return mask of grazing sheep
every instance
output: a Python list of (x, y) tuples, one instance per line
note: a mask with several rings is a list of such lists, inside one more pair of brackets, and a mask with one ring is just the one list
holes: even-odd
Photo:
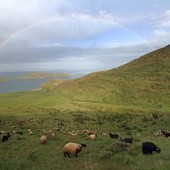
[(90, 131), (86, 129), (86, 130), (83, 131), (88, 135), (94, 134), (95, 132), (94, 131)]
[(119, 140), (120, 142), (124, 142), (127, 143), (132, 144), (133, 138), (132, 137), (130, 138), (121, 138), (120, 136)]
[(16, 132), (16, 134), (23, 135), (23, 132)]
[(47, 141), (47, 136), (43, 135), (42, 137), (41, 135), (40, 142), (41, 144), (45, 144)]
[(0, 131), (0, 134), (2, 134), (6, 133), (6, 131)]
[(7, 135), (2, 136), (2, 142), (4, 142), (10, 139), (11, 137), (10, 133), (7, 133)]
[(34, 133), (31, 131), (30, 130), (29, 135), (32, 135)]
[(83, 131), (88, 134), (90, 133), (90, 131), (86, 129)]
[(161, 132), (164, 136), (166, 138), (170, 137), (170, 132), (168, 132), (161, 130)]
[(159, 153), (161, 152), (161, 149), (157, 147), (154, 143), (150, 142), (144, 142), (142, 146), (142, 150), (143, 154), (152, 154), (153, 151), (157, 151), (155, 152)]
[(91, 134), (90, 133), (89, 138), (93, 140), (97, 139), (97, 134), (93, 134), (95, 133)]
[(33, 130), (29, 129), (28, 128), (27, 132), (31, 132)]
[(164, 136), (167, 138), (169, 138), (170, 137), (170, 133), (169, 132), (165, 132)]
[(110, 138), (114, 139), (118, 139), (119, 138), (119, 134), (115, 134), (109, 133)]
[(79, 134), (79, 132), (71, 131), (73, 132), (68, 132), (66, 133), (72, 136), (78, 136)]
[(63, 148), (63, 151), (65, 158), (68, 154), (68, 157), (70, 157), (70, 154), (75, 154), (76, 158), (77, 156), (77, 154), (81, 151), (83, 147), (86, 147), (86, 144), (73, 143), (71, 142), (66, 144), (65, 144)]
[(160, 130), (158, 131), (153, 133), (154, 138), (155, 137), (158, 137), (162, 135), (162, 133), (163, 135), (162, 130)]

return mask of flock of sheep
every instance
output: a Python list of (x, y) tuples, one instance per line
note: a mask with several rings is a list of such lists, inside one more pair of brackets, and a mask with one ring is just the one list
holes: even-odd
[[(77, 154), (81, 151), (83, 147), (86, 147), (86, 144), (82, 143), (82, 144), (71, 142), (67, 143), (66, 143), (63, 148), (63, 153), (66, 158), (66, 156), (70, 157), (70, 154), (74, 154), (77, 158)], [(151, 142), (144, 142), (142, 146), (142, 150), (143, 154), (152, 154), (153, 151), (155, 151), (158, 153), (162, 152), (160, 151), (162, 150), (153, 143)], [(118, 139), (119, 142), (123, 142), (125, 145), (127, 147), (132, 145), (133, 140), (132, 136), (131, 138), (121, 138), (119, 135), (119, 134), (108, 133), (111, 139)], [(50, 133), (50, 136), (55, 136), (54, 132), (53, 131), (49, 131), (49, 132), (45, 134), (40, 137), (40, 142), (41, 144), (45, 144), (48, 140), (49, 136)], [(86, 130), (83, 131), (88, 135), (88, 138), (93, 140), (97, 139), (97, 133), (92, 131)], [(170, 133), (162, 130), (159, 131), (154, 133), (153, 136), (158, 136), (163, 135), (167, 138), (170, 137)], [(8, 141), (11, 137), (10, 133), (7, 133), (7, 134), (2, 136), (2, 142)], [(76, 136), (80, 133), (79, 132), (74, 131), (72, 132), (67, 132), (69, 135)], [(34, 134), (33, 133), (31, 129), (27, 129), (28, 134), (30, 135)], [(23, 135), (23, 132), (17, 131), (18, 132), (14, 131), (13, 132), (20, 135)], [(6, 132), (1, 131), (0, 134), (2, 134)]]

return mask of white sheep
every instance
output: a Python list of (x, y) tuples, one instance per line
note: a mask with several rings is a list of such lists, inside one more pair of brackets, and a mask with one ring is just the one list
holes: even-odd
[(47, 136), (43, 135), (42, 137), (41, 135), (40, 142), (41, 144), (45, 144), (47, 140)]
[(30, 130), (29, 135), (32, 135), (34, 133), (31, 131)]
[(93, 140), (97, 139), (97, 134), (91, 134), (90, 133), (89, 138)]
[(28, 128), (27, 132), (31, 132), (33, 130), (29, 129)]
[(154, 133), (153, 134), (154, 137), (158, 137), (162, 135), (162, 131), (160, 130)]
[(69, 158), (70, 156), (70, 154), (75, 154), (76, 158), (77, 156), (77, 154), (81, 151), (83, 147), (86, 147), (86, 144), (82, 144), (70, 142), (66, 144), (65, 144), (63, 148), (63, 152), (65, 157), (68, 155)]

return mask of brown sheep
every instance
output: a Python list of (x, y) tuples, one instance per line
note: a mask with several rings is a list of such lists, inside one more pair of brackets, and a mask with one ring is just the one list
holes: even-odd
[(43, 135), (42, 137), (41, 135), (40, 142), (41, 144), (45, 144), (47, 140), (47, 136)]
[(65, 157), (68, 155), (69, 158), (70, 156), (70, 154), (75, 154), (76, 158), (77, 156), (77, 154), (81, 151), (83, 147), (86, 147), (86, 144), (82, 144), (70, 142), (66, 144), (65, 144), (63, 148), (63, 152)]

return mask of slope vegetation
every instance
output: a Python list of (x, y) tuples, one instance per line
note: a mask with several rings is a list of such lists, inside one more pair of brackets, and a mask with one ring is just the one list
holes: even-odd
[(106, 103), (111, 104), (117, 106), (127, 106), (134, 107), (139, 106), (143, 108), (151, 108), (168, 110), (170, 91), (169, 85), (170, 73), (170, 45), (161, 49), (154, 51), (118, 68), (106, 71), (101, 72), (93, 73), (81, 78), (74, 80), (66, 81), (56, 87), (56, 90), (60, 90), (69, 94), (73, 101), (89, 102)]

